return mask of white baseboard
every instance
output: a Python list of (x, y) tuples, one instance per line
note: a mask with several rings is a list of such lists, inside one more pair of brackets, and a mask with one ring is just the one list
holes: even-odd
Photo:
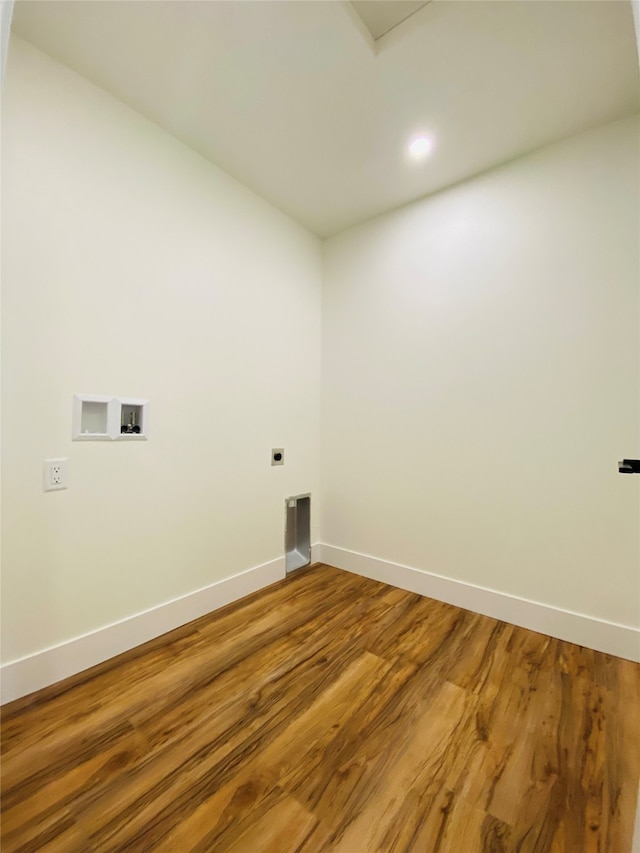
[[(84, 635), (17, 660), (8, 662), (0, 667), (0, 704), (6, 703), (81, 672), (224, 606), (285, 577), (285, 561), (283, 557), (253, 568), (171, 601)], [(631, 627), (564, 610), (333, 546), (321, 543), (312, 545), (312, 562), (320, 562), (404, 589), (583, 646), (635, 661), (640, 661), (640, 630)]]
[(285, 577), (285, 561), (282, 557), (225, 579), (193, 592), (92, 632), (17, 660), (5, 663), (0, 669), (0, 704), (4, 704), (62, 680), (131, 649), (258, 590)]
[(438, 575), (326, 544), (319, 544), (314, 551), (314, 560), (372, 579), (522, 627), (589, 648), (634, 661), (640, 662), (640, 629), (599, 619), (591, 616), (562, 609)]

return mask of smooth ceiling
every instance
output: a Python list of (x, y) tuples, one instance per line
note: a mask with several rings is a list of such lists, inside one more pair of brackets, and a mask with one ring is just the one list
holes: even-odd
[(426, 0), (374, 0), (351, 0), (351, 4), (369, 31), (374, 40), (378, 40), (392, 29), (400, 24), (426, 4)]
[[(318, 234), (324, 237), (576, 132), (637, 112), (639, 105), (638, 69), (631, 5), (627, 2), (582, 2), (523, 0), (508, 2), (430, 2), (377, 41), (377, 53), (356, 23), (351, 5), (343, 2), (201, 2), (188, 0), (83, 2), (20, 0), (15, 4), (13, 28), (19, 35), (133, 107)], [(417, 164), (406, 159), (407, 138), (422, 131), (433, 135), (436, 148), (428, 161)]]

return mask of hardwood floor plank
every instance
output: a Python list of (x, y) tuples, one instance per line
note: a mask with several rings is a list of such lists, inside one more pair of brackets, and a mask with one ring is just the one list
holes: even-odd
[(31, 853), (31, 851), (52, 850), (63, 851), (82, 844), (81, 833), (70, 813), (65, 809), (59, 809), (45, 814), (40, 814), (27, 823), (22, 823), (11, 832), (3, 833), (2, 849), (14, 851), (18, 853)]
[(21, 798), (13, 805), (9, 802), (3, 804), (2, 821), (2, 831), (5, 836), (27, 823), (30, 827), (38, 818), (46, 818), (57, 812), (69, 810), (83, 795), (86, 790), (94, 788), (122, 773), (126, 768), (135, 766), (145, 756), (146, 748), (140, 742), (138, 733), (134, 731), (128, 743), (117, 743), (110, 749), (99, 752), (88, 760), (59, 775), (55, 775), (51, 781), (45, 784), (35, 785), (33, 795), (27, 798)]
[(47, 767), (47, 775), (52, 779), (62, 778), (85, 764), (91, 764), (97, 755), (111, 760), (110, 769), (114, 759), (121, 766), (134, 760), (144, 752), (145, 746), (139, 745), (140, 737), (128, 720), (117, 719), (102, 728), (92, 726), (83, 731), (83, 738), (78, 740), (73, 727), (59, 726), (60, 736), (53, 741), (34, 742), (25, 747), (24, 753), (17, 753), (2, 761), (2, 777), (8, 781), (2, 797), (3, 812), (36, 795), (40, 798), (42, 786), (41, 767)]
[[(367, 699), (390, 666), (384, 661), (366, 653), (357, 658), (317, 699), (305, 712), (289, 721), (277, 737), (268, 743), (263, 750), (256, 751), (243, 772), (233, 776), (226, 785), (219, 788), (203, 803), (200, 811), (181, 821), (180, 826), (166, 839), (178, 850), (193, 836), (194, 826), (200, 825), (203, 809), (225, 816), (216, 829), (216, 843), (226, 846), (230, 842), (247, 807), (246, 794), (247, 788), (255, 796), (255, 779), (261, 780), (260, 798), (272, 795), (274, 791), (282, 791), (281, 779), (293, 765), (309, 761), (309, 772), (321, 749), (318, 744), (333, 739), (342, 725)], [(259, 803), (254, 799), (251, 805), (253, 820)]]
[(333, 832), (328, 849), (348, 853), (355, 850), (403, 849), (391, 840), (406, 830), (407, 825), (414, 827), (430, 817), (423, 797), (425, 789), (432, 791), (441, 782), (445, 766), (444, 757), (467, 702), (473, 700), (467, 692), (450, 683), (444, 683), (416, 724), (408, 729), (401, 741), (399, 730), (383, 761), (379, 760), (351, 788), (347, 808), (331, 813), (331, 802), (324, 802), (324, 812), (316, 811)]
[[(193, 687), (188, 683), (191, 667), (184, 666), (186, 658), (192, 666), (197, 662), (196, 654), (208, 662), (210, 672), (215, 662), (211, 652), (219, 651), (218, 660), (223, 669), (234, 665), (230, 652), (239, 659), (265, 644), (274, 636), (284, 636), (300, 624), (313, 618), (314, 613), (326, 618), (331, 616), (332, 608), (343, 610), (355, 591), (361, 588), (365, 580), (350, 574), (341, 585), (331, 585), (331, 577), (321, 566), (318, 571), (301, 578), (295, 576), (288, 582), (286, 591), (278, 583), (244, 599), (242, 629), (240, 633), (237, 615), (238, 601), (216, 613), (217, 619), (207, 616), (193, 622), (187, 634), (184, 626), (164, 636), (164, 644), (155, 639), (149, 645), (149, 652), (143, 656), (138, 650), (119, 656), (109, 666), (102, 664), (86, 673), (84, 681), (78, 682), (78, 676), (69, 679), (70, 689), (55, 687), (42, 690), (30, 704), (21, 699), (2, 709), (2, 757), (10, 754), (17, 731), (21, 752), (24, 727), (27, 722), (37, 728), (41, 738), (58, 734), (60, 714), (64, 711), (67, 720), (83, 722), (93, 715), (100, 716), (103, 712), (103, 699), (106, 692), (117, 692), (127, 707), (148, 705), (146, 686), (147, 675), (152, 675), (163, 691), (182, 686)], [(299, 586), (304, 579), (305, 607), (298, 606)], [(83, 703), (76, 703), (75, 683), (81, 683)], [(46, 701), (49, 694), (56, 702)]]
[[(259, 850), (263, 853), (281, 853), (282, 849), (296, 850), (301, 846), (317, 823), (315, 817), (303, 809), (297, 801), (292, 798), (284, 798), (272, 809), (255, 822), (251, 820), (247, 830), (240, 834), (235, 842), (231, 843), (227, 849), (228, 853), (247, 853), (247, 851)], [(215, 842), (215, 838), (205, 840), (204, 845), (194, 848), (193, 853), (205, 853), (213, 848), (209, 845)]]
[[(266, 691), (260, 703), (255, 704), (251, 698), (241, 697), (237, 702), (218, 708), (213, 703), (207, 719), (200, 719), (180, 732), (176, 738), (148, 756), (124, 781), (115, 779), (111, 783), (80, 797), (75, 809), (81, 818), (89, 819), (94, 813), (92, 840), (98, 846), (113, 836), (126, 818), (124, 832), (131, 836), (134, 829), (164, 811), (157, 821), (163, 825), (169, 824), (179, 816), (184, 823), (191, 811), (229, 781), (233, 783), (249, 756), (261, 749), (312, 703), (340, 673), (340, 660), (331, 660), (323, 650), (306, 663), (303, 672), (295, 675), (297, 694), (282, 685), (275, 684), (276, 692)], [(176, 754), (181, 757), (176, 768)], [(134, 841), (129, 837), (128, 844), (133, 845)]]
[(392, 853), (486, 853), (630, 853), (640, 765), (640, 666), (560, 641), (325, 566), (316, 565), (101, 666), (2, 709), (2, 851), (85, 853), (214, 851), (218, 853)]
[[(358, 780), (371, 773), (376, 761), (386, 760), (390, 738), (391, 718), (397, 708), (397, 698), (403, 686), (416, 674), (416, 664), (399, 662), (387, 671), (363, 707), (345, 725), (331, 742), (324, 758), (313, 773), (308, 773), (304, 764), (300, 763), (289, 771), (282, 783), (304, 806), (321, 818), (339, 812), (357, 788)], [(395, 719), (402, 720), (403, 728), (407, 728), (409, 721), (398, 714)]]

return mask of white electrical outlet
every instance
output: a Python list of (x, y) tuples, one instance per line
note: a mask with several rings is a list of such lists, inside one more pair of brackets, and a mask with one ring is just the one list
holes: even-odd
[(44, 464), (43, 479), (44, 491), (48, 491), (64, 489), (68, 487), (68, 458), (56, 458), (54, 459), (45, 459)]

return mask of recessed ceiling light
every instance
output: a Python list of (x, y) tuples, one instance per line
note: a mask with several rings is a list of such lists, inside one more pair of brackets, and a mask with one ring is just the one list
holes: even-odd
[(423, 159), (431, 153), (433, 146), (432, 140), (428, 137), (424, 136), (419, 136), (412, 140), (409, 145), (409, 152), (414, 159)]

